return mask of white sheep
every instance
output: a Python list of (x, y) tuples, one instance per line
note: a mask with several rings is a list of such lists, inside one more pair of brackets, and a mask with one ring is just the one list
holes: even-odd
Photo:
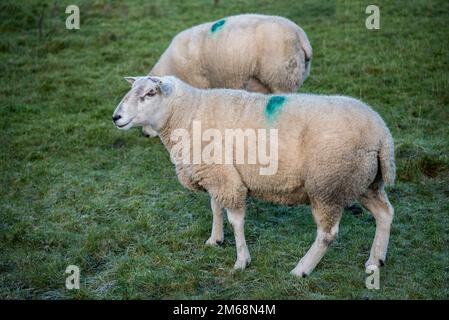
[[(213, 22), (204, 23), (185, 30), (176, 35), (149, 74), (155, 76), (173, 75), (198, 88), (233, 88), (266, 93), (283, 92), (296, 92), (309, 74), (311, 65), (312, 49), (306, 34), (300, 27), (293, 22), (283, 17), (251, 14), (244, 14), (229, 17)], [(144, 135), (153, 136), (157, 134), (147, 125), (143, 129)]]
[(149, 125), (156, 130), (161, 140), (169, 151), (178, 146), (173, 139), (174, 130), (183, 129), (192, 134), (193, 124), (199, 120), (203, 131), (210, 129), (222, 134), (228, 129), (276, 129), (278, 138), (278, 165), (274, 175), (260, 175), (260, 165), (246, 163), (240, 164), (188, 163), (175, 156), (177, 175), (181, 183), (189, 189), (205, 191), (210, 194), (213, 217), (212, 235), (206, 242), (213, 245), (223, 240), (222, 208), (226, 209), (229, 220), (234, 230), (237, 252), (236, 270), (245, 268), (251, 260), (244, 235), (245, 200), (249, 195), (279, 203), (290, 204), (310, 203), (317, 228), (316, 241), (293, 270), (293, 274), (304, 277), (311, 272), (322, 258), (329, 245), (336, 237), (343, 208), (357, 198), (376, 218), (376, 232), (367, 265), (381, 266), (385, 261), (393, 213), (393, 209), (384, 190), (384, 185), (393, 183), (395, 176), (394, 149), (391, 134), (380, 116), (364, 103), (350, 97), (302, 94), (267, 95), (240, 90), (222, 89), (212, 89), (206, 90), (195, 88), (174, 77), (138, 77), (127, 79), (134, 84), (113, 113), (113, 121), (119, 129), (128, 129), (135, 126)]

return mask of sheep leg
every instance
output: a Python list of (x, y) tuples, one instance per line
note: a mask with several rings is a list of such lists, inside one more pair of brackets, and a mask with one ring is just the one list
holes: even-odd
[(380, 266), (384, 264), (386, 257), (389, 240), (391, 224), (393, 220), (394, 210), (388, 199), (388, 198), (384, 190), (371, 191), (360, 199), (364, 207), (372, 213), (376, 221), (376, 228), (374, 240), (371, 249), (369, 258), (365, 265), (367, 267), (371, 265)]
[(232, 226), (234, 231), (236, 245), (237, 255), (237, 259), (234, 266), (234, 269), (244, 269), (251, 262), (251, 258), (249, 252), (246, 242), (244, 233), (244, 229), (245, 207), (240, 209), (227, 209), (227, 213), (228, 219)]
[(263, 57), (261, 63), (262, 67), (256, 75), (260, 82), (266, 85), (269, 91), (273, 93), (289, 93), (296, 92), (307, 76), (302, 67), (301, 57), (296, 52), (292, 54), (291, 58), (287, 59), (284, 54), (279, 54), (279, 48), (273, 48), (273, 51), (268, 55)]
[(211, 207), (213, 215), (213, 219), (211, 235), (209, 239), (206, 241), (206, 245), (210, 245), (215, 246), (220, 243), (222, 243), (224, 239), (223, 226), (223, 219), (222, 208), (216, 201), (212, 196), (211, 198)]
[(270, 90), (256, 78), (250, 78), (246, 83), (244, 87), (245, 90), (251, 92), (257, 92), (266, 94), (270, 93)]
[(304, 257), (302, 257), (296, 267), (290, 272), (293, 274), (301, 277), (305, 277), (311, 273), (323, 257), (329, 246), (335, 239), (338, 233), (339, 223), (342, 213), (342, 208), (321, 206), (317, 205), (312, 208), (315, 221), (317, 225), (317, 235), (313, 244)]
[(156, 137), (158, 135), (156, 131), (151, 128), (151, 126), (147, 125), (145, 126), (143, 126), (142, 129), (143, 135), (146, 137)]

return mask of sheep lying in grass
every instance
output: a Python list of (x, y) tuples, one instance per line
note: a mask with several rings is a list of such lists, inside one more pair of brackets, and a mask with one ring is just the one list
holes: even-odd
[[(205, 23), (185, 30), (174, 37), (169, 46), (151, 71), (149, 75), (158, 76), (173, 75), (198, 88), (233, 88), (266, 93), (275, 92), (296, 92), (305, 79), (309, 76), (312, 54), (312, 48), (304, 31), (293, 22), (283, 17), (249, 14), (244, 14), (225, 18), (215, 22)], [(144, 134), (148, 136), (155, 136), (156, 132), (146, 125), (143, 129)]]
[(384, 190), (384, 185), (393, 183), (395, 176), (394, 149), (391, 134), (380, 116), (369, 107), (361, 102), (350, 97), (301, 94), (289, 94), (275, 96), (230, 89), (197, 89), (174, 77), (128, 77), (133, 87), (119, 104), (113, 115), (113, 121), (118, 128), (125, 129), (148, 124), (157, 131), (161, 141), (171, 153), (175, 143), (172, 137), (173, 133), (181, 128), (191, 133), (195, 121), (200, 121), (202, 130), (212, 129), (219, 133), (229, 129), (277, 129), (278, 140), (278, 160), (277, 171), (271, 175), (260, 175), (258, 164), (237, 164), (234, 160), (230, 164), (190, 163), (173, 156), (179, 181), (188, 189), (205, 191), (210, 194), (213, 217), (212, 234), (206, 243), (215, 244), (223, 240), (222, 208), (226, 209), (229, 220), (234, 230), (237, 252), (236, 270), (245, 268), (251, 261), (244, 235), (245, 201), (249, 195), (279, 203), (290, 204), (310, 203), (317, 228), (316, 241), (291, 273), (304, 277), (312, 271), (321, 259), (329, 245), (336, 237), (343, 208), (357, 198), (376, 218), (376, 232), (367, 265), (382, 265), (385, 261), (393, 213), (393, 209)]

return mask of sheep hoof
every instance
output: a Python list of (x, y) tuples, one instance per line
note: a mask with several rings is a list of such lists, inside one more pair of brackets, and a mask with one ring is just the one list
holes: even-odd
[(150, 134), (144, 131), (142, 131), (143, 136), (147, 138), (157, 137), (156, 136), (158, 135), (156, 134)]
[(385, 263), (383, 259), (370, 258), (365, 264), (365, 266), (367, 269), (370, 265), (371, 266), (381, 267), (385, 265)]
[(204, 243), (208, 246), (217, 246), (222, 244), (223, 242), (223, 240), (218, 240), (211, 237)]
[(142, 129), (142, 133), (144, 137), (156, 137), (158, 135), (156, 131), (154, 131), (151, 127), (145, 126)]
[(302, 278), (306, 278), (308, 275), (307, 273), (303, 272), (297, 272), (295, 269), (291, 271), (290, 274), (294, 275), (294, 276)]
[(234, 270), (243, 270), (250, 264), (251, 260), (251, 259), (249, 256), (248, 258), (236, 261), (234, 266)]

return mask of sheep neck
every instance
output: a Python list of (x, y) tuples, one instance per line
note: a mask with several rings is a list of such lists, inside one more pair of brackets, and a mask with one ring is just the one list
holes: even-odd
[(173, 130), (180, 128), (184, 128), (189, 130), (191, 126), (202, 97), (201, 91), (191, 88), (193, 89), (178, 95), (171, 99), (168, 104), (168, 108), (170, 112), (164, 126), (160, 129), (159, 136), (161, 140), (168, 150), (172, 147), (174, 143), (170, 139)]

